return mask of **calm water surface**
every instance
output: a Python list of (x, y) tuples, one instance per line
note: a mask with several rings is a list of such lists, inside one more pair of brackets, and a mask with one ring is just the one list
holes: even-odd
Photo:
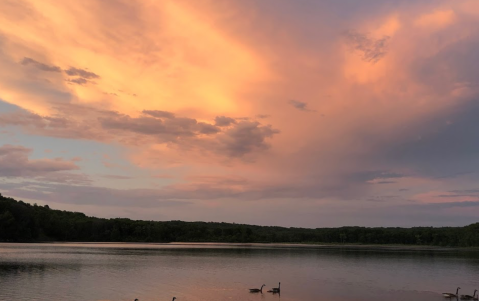
[[(472, 294), (474, 288), (479, 288), (479, 255), (473, 252), (467, 253), (452, 251), (386, 251), (277, 247), (254, 245), (169, 244), (0, 244), (0, 301), (46, 300), (50, 301), (63, 300), (91, 301), (96, 300), (132, 300), (137, 297), (140, 301), (161, 300), (170, 301), (174, 295), (181, 301), (205, 300), (214, 301), (224, 300), (259, 301), (327, 300), (332, 301), (363, 300), (445, 300), (439, 293), (443, 291), (454, 292), (457, 286), (461, 286), (463, 293)], [(263, 283), (267, 285), (263, 294), (250, 294), (248, 288), (260, 287)], [(281, 295), (266, 293), (267, 288), (276, 287), (281, 280)]]

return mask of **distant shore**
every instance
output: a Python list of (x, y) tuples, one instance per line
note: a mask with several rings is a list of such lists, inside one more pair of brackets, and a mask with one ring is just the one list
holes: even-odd
[(479, 222), (461, 227), (415, 227), (409, 228), (348, 226), (332, 228), (308, 228), (265, 226), (219, 222), (188, 222), (175, 220), (169, 221), (133, 220), (126, 218), (99, 218), (86, 216), (84, 213), (55, 210), (46, 205), (42, 206), (30, 204), (0, 195), (0, 230), (0, 241), (11, 242), (120, 242), (157, 243), (178, 242), (201, 243), (264, 244), (263, 247), (275, 247), (280, 246), (346, 249), (407, 250), (450, 250), (466, 248), (479, 248)]

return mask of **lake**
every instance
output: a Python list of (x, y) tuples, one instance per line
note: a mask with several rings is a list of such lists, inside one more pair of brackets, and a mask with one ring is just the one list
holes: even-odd
[[(174, 295), (178, 301), (209, 300), (273, 301), (314, 300), (344, 301), (349, 300), (444, 300), (440, 292), (455, 292), (457, 285), (463, 289), (459, 293), (471, 294), (475, 288), (479, 288), (479, 254), (475, 252), (464, 252), (456, 250), (382, 250), (350, 248), (305, 247), (284, 245), (238, 244), (51, 244), (5, 244), (0, 244), (0, 300), (10, 301), (43, 300), (53, 301), (132, 300), (137, 298), (141, 301), (165, 300), (170, 301)], [(262, 294), (249, 293), (248, 288), (258, 288), (263, 284), (267, 284)], [(268, 289), (278, 286), (281, 281), (281, 294), (266, 293)]]

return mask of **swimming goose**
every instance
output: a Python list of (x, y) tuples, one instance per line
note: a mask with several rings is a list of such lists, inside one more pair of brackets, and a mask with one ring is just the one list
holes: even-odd
[(172, 301), (175, 301), (176, 297), (173, 297)]
[(262, 293), (262, 290), (265, 285), (264, 283), (259, 290), (258, 288), (249, 289), (251, 293), (255, 293), (260, 292)]
[(456, 298), (458, 297), (458, 293), (460, 289), (460, 287), (457, 287), (456, 294), (450, 293), (442, 293), (444, 297), (449, 298)]
[(280, 291), (280, 281), (279, 284), (277, 288), (273, 288), (267, 292), (275, 293), (279, 293)]
[(476, 295), (477, 290), (478, 289), (474, 290), (474, 294), (472, 296), (470, 295), (461, 295), (460, 298), (462, 300), (477, 300)]

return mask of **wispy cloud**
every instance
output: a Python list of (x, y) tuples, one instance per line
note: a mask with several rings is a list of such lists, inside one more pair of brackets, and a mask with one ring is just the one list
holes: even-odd
[(86, 70), (73, 67), (68, 68), (70, 69), (65, 70), (65, 73), (71, 76), (78, 76), (85, 79), (95, 79), (100, 78), (100, 76), (92, 72)]
[(21, 62), (22, 65), (32, 65), (42, 71), (51, 72), (62, 72), (62, 70), (60, 67), (52, 65), (48, 65), (43, 63), (41, 63), (31, 58), (26, 57), (25, 56)]

